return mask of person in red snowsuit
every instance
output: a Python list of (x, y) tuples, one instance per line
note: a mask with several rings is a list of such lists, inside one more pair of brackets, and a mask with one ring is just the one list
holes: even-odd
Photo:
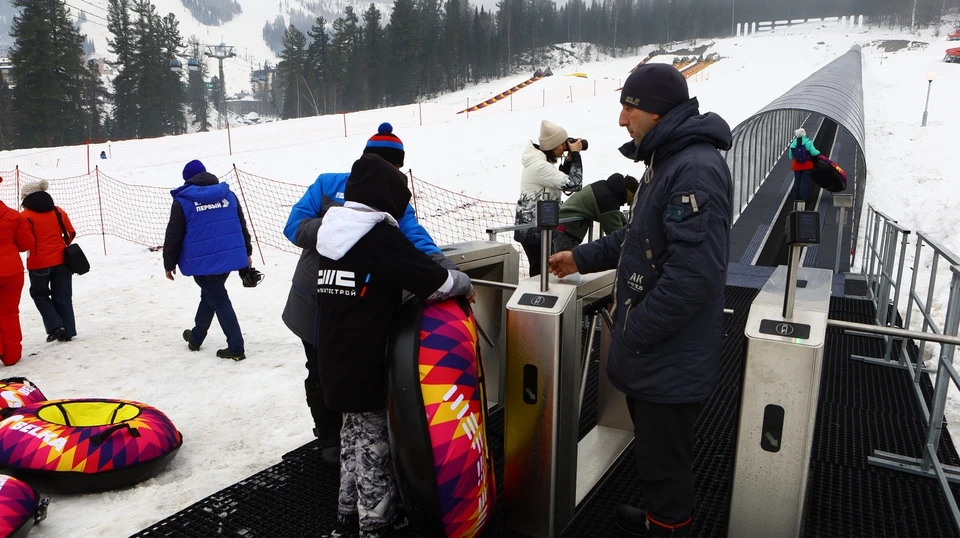
[(0, 201), (0, 359), (5, 365), (10, 366), (18, 362), (22, 354), (22, 336), (19, 315), (19, 307), (24, 281), (24, 267), (19, 252), (27, 251), (28, 231), (21, 223), (18, 212)]

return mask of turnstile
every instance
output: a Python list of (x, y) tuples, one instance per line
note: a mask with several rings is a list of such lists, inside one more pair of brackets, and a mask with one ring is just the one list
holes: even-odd
[[(503, 375), (505, 355), (505, 306), (512, 292), (485, 286), (475, 286), (476, 302), (472, 305), (475, 318), (481, 333), (481, 353), (486, 381), (487, 406), (492, 407), (503, 401)], [(519, 271), (519, 253), (511, 244), (488, 241), (473, 241), (441, 246), (442, 253), (472, 279), (476, 279), (511, 284), (517, 284)]]
[[(784, 266), (778, 267), (752, 303), (746, 326), (747, 347), (732, 490), (728, 536), (740, 538), (781, 538), (801, 536), (807, 483), (819, 392), (823, 352), (832, 278), (831, 270), (802, 268), (793, 265), (790, 271)], [(792, 312), (786, 312), (785, 296)], [(791, 285), (797, 285), (791, 298)]]
[(624, 396), (610, 385), (606, 376), (606, 361), (611, 332), (604, 323), (601, 335), (601, 356), (598, 404), (598, 424), (578, 443), (581, 385), (586, 369), (581, 367), (584, 310), (609, 301), (615, 277), (614, 270), (590, 275), (573, 275), (561, 281), (550, 276), (549, 291), (542, 291), (539, 276), (521, 282), (507, 304), (506, 315), (507, 328), (504, 421), (505, 471), (503, 495), (506, 527), (533, 537), (557, 537), (574, 516), (576, 507), (633, 440), (633, 428)]

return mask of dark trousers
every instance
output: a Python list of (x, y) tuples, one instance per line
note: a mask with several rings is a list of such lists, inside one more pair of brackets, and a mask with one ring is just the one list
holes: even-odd
[(529, 276), (538, 276), (541, 272), (541, 251), (540, 237), (538, 233), (535, 243), (533, 241), (521, 243), (521, 245), (528, 259), (529, 271)]
[(628, 408), (635, 427), (635, 451), (640, 482), (647, 504), (647, 512), (658, 521), (670, 524), (679, 524), (688, 520), (692, 514), (695, 500), (693, 464), (694, 448), (694, 427), (701, 408), (701, 403), (685, 404), (657, 404), (627, 397)]
[(806, 200), (808, 192), (808, 186), (812, 170), (805, 170), (803, 171), (794, 171), (795, 178), (793, 186), (793, 195), (795, 200)]
[(342, 413), (329, 409), (325, 404), (323, 392), (319, 377), (318, 367), (319, 359), (318, 350), (308, 341), (302, 340), (306, 358), (306, 366), (308, 374), (305, 380), (306, 399), (316, 428), (316, 434), (321, 445), (325, 447), (340, 445), (340, 434), (342, 426)]
[(198, 345), (202, 344), (207, 334), (215, 314), (226, 337), (227, 347), (231, 352), (244, 353), (244, 342), (237, 317), (227, 293), (225, 282), (229, 275), (228, 273), (216, 275), (200, 275), (194, 276), (194, 280), (201, 289), (201, 299), (195, 317), (195, 325), (191, 333), (193, 341)]
[(30, 287), (29, 292), (36, 305), (44, 324), (45, 331), (49, 334), (62, 327), (65, 331), (65, 336), (72, 337), (76, 336), (75, 318), (72, 303), (72, 273), (65, 265), (61, 264), (53, 267), (29, 271)]

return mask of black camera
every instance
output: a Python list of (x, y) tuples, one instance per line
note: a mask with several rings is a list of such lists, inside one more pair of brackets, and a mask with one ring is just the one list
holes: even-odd
[[(580, 139), (582, 146), (582, 150), (580, 151), (586, 151), (588, 148), (588, 144), (587, 139)], [(575, 138), (569, 138), (567, 139), (568, 143), (573, 143), (577, 141), (577, 139)]]

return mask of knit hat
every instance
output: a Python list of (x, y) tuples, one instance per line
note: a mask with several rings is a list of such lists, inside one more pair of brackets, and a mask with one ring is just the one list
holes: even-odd
[(568, 137), (567, 132), (561, 127), (547, 120), (543, 120), (540, 127), (539, 146), (541, 150), (548, 151), (555, 149), (566, 141)]
[(403, 216), (411, 198), (411, 193), (407, 186), (407, 176), (383, 159), (370, 155), (363, 155), (353, 165), (348, 179), (344, 188), (344, 197), (345, 201), (361, 203), (375, 209), (389, 214), (399, 221)]
[(28, 195), (43, 191), (47, 191), (49, 184), (47, 180), (40, 180), (42, 181), (25, 183), (21, 188), (21, 199), (25, 199)]
[(206, 173), (206, 169), (202, 163), (198, 160), (192, 160), (186, 164), (182, 172), (183, 180), (186, 181), (195, 176), (202, 173)]
[(620, 103), (654, 114), (664, 115), (680, 104), (689, 100), (689, 93), (686, 80), (680, 72), (670, 64), (646, 64), (636, 68), (632, 74), (628, 77), (622, 89)]
[(795, 136), (799, 138), (805, 137), (806, 133), (805, 129), (801, 127), (802, 128), (798, 128), (795, 132)]
[(372, 153), (378, 155), (390, 163), (398, 167), (402, 167), (404, 162), (405, 153), (402, 141), (394, 134), (392, 124), (385, 122), (378, 127), (378, 132), (369, 139), (363, 151), (364, 154)]
[(613, 173), (606, 181), (611, 192), (615, 200), (620, 201), (624, 201), (628, 204), (632, 199), (632, 195), (638, 190), (638, 181), (633, 177), (628, 175), (624, 176), (618, 173)]

